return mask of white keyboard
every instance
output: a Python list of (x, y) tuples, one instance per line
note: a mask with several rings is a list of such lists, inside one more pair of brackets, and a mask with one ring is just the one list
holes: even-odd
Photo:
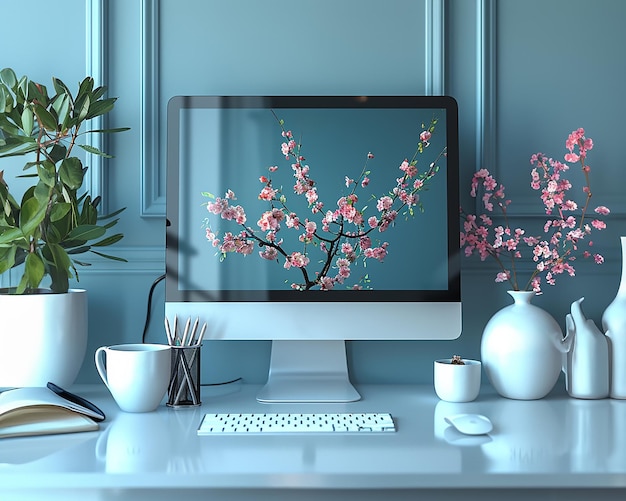
[(279, 413), (251, 413), (247, 414), (229, 413), (221, 414), (206, 414), (203, 419), (197, 432), (198, 435), (249, 434), (304, 433), (353, 433), (382, 432), (387, 433), (396, 431), (392, 416), (388, 413)]

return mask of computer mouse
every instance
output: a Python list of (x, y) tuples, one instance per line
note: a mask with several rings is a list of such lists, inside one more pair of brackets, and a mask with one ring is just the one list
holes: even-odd
[(481, 435), (489, 433), (493, 428), (491, 421), (486, 416), (478, 414), (456, 414), (458, 415), (449, 416), (444, 418), (446, 422), (450, 424), (460, 432), (467, 435)]

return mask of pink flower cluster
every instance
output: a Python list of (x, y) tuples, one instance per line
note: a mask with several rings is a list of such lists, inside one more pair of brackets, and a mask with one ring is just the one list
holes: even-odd
[[(563, 159), (567, 162), (579, 162), (585, 177), (585, 185), (582, 190), (585, 195), (585, 201), (578, 217), (574, 213), (579, 210), (579, 205), (569, 197), (568, 192), (573, 186), (563, 175), (571, 168), (567, 164), (538, 153), (531, 155), (531, 188), (539, 192), (547, 216), (551, 216), (544, 225), (544, 236), (530, 236), (521, 228), (511, 228), (508, 221), (507, 208), (511, 201), (505, 198), (504, 189), (485, 168), (475, 173), (472, 179), (470, 193), (472, 197), (478, 197), (478, 192), (482, 189), (482, 205), (487, 212), (492, 212), (496, 206), (502, 212), (503, 224), (495, 225), (493, 219), (486, 213), (478, 215), (461, 213), (463, 220), (463, 230), (461, 234), (461, 245), (465, 250), (465, 255), (469, 256), (476, 252), (483, 261), (492, 256), (501, 268), (495, 277), (496, 282), (509, 282), (514, 290), (520, 290), (516, 269), (516, 261), (522, 258), (522, 251), (529, 248), (534, 264), (534, 270), (523, 290), (531, 289), (537, 293), (541, 293), (541, 279), (544, 274), (546, 283), (554, 286), (557, 275), (566, 273), (570, 276), (575, 276), (574, 262), (579, 248), (592, 231), (605, 229), (607, 224), (598, 217), (586, 223), (587, 212), (590, 199), (589, 177), (590, 167), (585, 163), (587, 152), (593, 148), (593, 140), (584, 136), (584, 129), (580, 128), (572, 132), (566, 141), (567, 153)], [(592, 257), (597, 264), (602, 264), (604, 260), (602, 256), (586, 249), (581, 252), (584, 258)], [(599, 217), (609, 214), (609, 208), (599, 205), (594, 211)], [(594, 242), (588, 241), (588, 247), (592, 246)]]
[[(216, 198), (209, 194), (204, 194), (213, 199), (206, 204), (209, 213), (239, 224), (243, 230), (237, 235), (227, 232), (221, 238), (211, 230), (210, 222), (207, 218), (206, 237), (219, 252), (223, 259), (228, 253), (251, 254), (255, 245), (260, 246), (259, 257), (273, 261), (283, 258), (283, 268), (288, 269), (295, 268), (301, 271), (302, 280), (293, 282), (290, 286), (296, 290), (307, 290), (314, 288), (329, 291), (352, 276), (351, 266), (359, 260), (375, 259), (382, 262), (387, 255), (389, 245), (386, 241), (374, 246), (370, 233), (375, 230), (383, 232), (393, 225), (400, 211), (405, 210), (407, 214), (413, 215), (414, 208), (420, 205), (418, 193), (438, 171), (437, 160), (445, 154), (445, 148), (423, 173), (417, 170), (417, 155), (427, 149), (437, 121), (433, 120), (428, 128), (421, 131), (417, 150), (412, 160), (404, 160), (399, 167), (401, 173), (389, 194), (377, 198), (376, 207), (377, 213), (366, 218), (365, 207), (360, 207), (357, 189), (368, 187), (371, 172), (366, 168), (375, 155), (368, 151), (364, 167), (357, 180), (345, 177), (346, 187), (352, 191), (338, 199), (334, 210), (324, 210), (325, 205), (320, 199), (315, 181), (310, 176), (310, 169), (301, 153), (301, 146), (293, 138), (292, 132), (284, 129), (281, 120), (282, 135), (281, 154), (293, 162), (291, 167), (295, 181), (293, 188), (294, 195), (305, 197), (312, 218), (317, 215), (319, 223), (306, 217), (303, 222), (298, 215), (287, 207), (287, 198), (281, 190), (274, 187), (271, 176), (279, 168), (275, 166), (268, 167), (269, 175), (260, 176), (259, 180), (263, 186), (257, 198), (269, 202), (270, 208), (262, 213), (256, 224), (258, 231), (246, 225), (247, 217), (243, 208), (231, 202), (237, 199), (230, 189), (224, 198)], [(284, 249), (284, 240), (277, 237), (283, 225), (289, 230), (299, 231), (298, 240), (304, 246), (302, 250), (290, 252)], [(320, 269), (314, 273), (309, 273), (308, 266), (312, 264), (307, 252), (310, 244), (324, 252), (325, 258), (320, 260)], [(359, 281), (351, 288), (361, 289)]]

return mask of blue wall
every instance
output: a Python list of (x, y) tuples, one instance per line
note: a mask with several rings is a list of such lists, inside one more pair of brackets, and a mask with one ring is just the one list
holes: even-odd
[[(612, 208), (608, 230), (593, 238), (607, 262), (601, 267), (579, 262), (575, 279), (563, 278), (535, 302), (550, 311), (563, 326), (570, 302), (585, 295), (585, 313), (599, 324), (602, 312), (617, 291), (620, 269), (619, 235), (625, 234), (625, 171), (621, 160), (622, 120), (626, 113), (623, 84), (626, 79), (626, 33), (619, 24), (626, 17), (626, 3), (618, 0), (500, 0), (302, 0), (294, 3), (275, 0), (110, 0), (29, 0), (32, 11), (46, 11), (46, 17), (22, 16), (19, 5), (3, 5), (2, 58), (0, 64), (47, 83), (54, 74), (72, 86), (89, 73), (120, 99), (107, 125), (133, 127), (131, 132), (111, 137), (106, 148), (116, 157), (94, 169), (92, 187), (103, 194), (109, 208), (128, 207), (119, 226), (126, 236), (116, 250), (130, 261), (126, 264), (98, 261), (81, 273), (79, 285), (90, 290), (90, 350), (80, 376), (82, 382), (97, 381), (91, 355), (98, 345), (141, 340), (149, 286), (164, 270), (165, 107), (170, 96), (184, 94), (451, 94), (460, 106), (462, 204), (470, 207), (469, 182), (475, 169), (489, 167), (506, 186), (516, 224), (523, 226), (543, 224), (542, 206), (529, 186), (529, 156), (538, 150), (555, 157), (564, 153), (564, 141), (569, 131), (583, 126), (596, 143), (590, 157), (594, 203)], [(362, 342), (349, 344), (350, 365), (356, 382), (431, 382), (432, 359), (458, 354), (478, 358), (481, 332), (490, 315), (508, 302), (504, 285), (493, 283), (494, 265), (466, 258), (463, 262), (464, 333), (459, 340), (448, 342)], [(264, 381), (269, 357), (269, 342), (221, 343), (206, 343), (203, 358), (205, 382), (241, 376), (252, 382)], [(148, 341), (163, 342), (163, 284), (156, 287)], [(41, 48), (34, 34), (49, 30), (60, 42)]]

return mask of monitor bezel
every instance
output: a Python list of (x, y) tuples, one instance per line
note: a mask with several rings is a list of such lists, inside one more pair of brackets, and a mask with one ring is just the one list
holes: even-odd
[[(311, 302), (339, 301), (344, 302), (460, 302), (460, 252), (459, 243), (460, 221), (458, 215), (459, 185), (458, 108), (456, 101), (451, 96), (175, 96), (168, 102), (167, 123), (166, 236), (166, 302), (264, 302), (268, 301)], [(446, 125), (447, 163), (446, 169), (447, 223), (448, 283), (445, 290), (366, 290), (360, 291), (342, 290), (322, 291), (318, 290), (300, 291), (285, 290), (251, 291), (211, 291), (179, 288), (179, 211), (180, 193), (179, 188), (180, 154), (179, 137), (181, 110), (199, 108), (272, 108), (273, 109), (288, 108), (397, 108), (446, 109)]]

